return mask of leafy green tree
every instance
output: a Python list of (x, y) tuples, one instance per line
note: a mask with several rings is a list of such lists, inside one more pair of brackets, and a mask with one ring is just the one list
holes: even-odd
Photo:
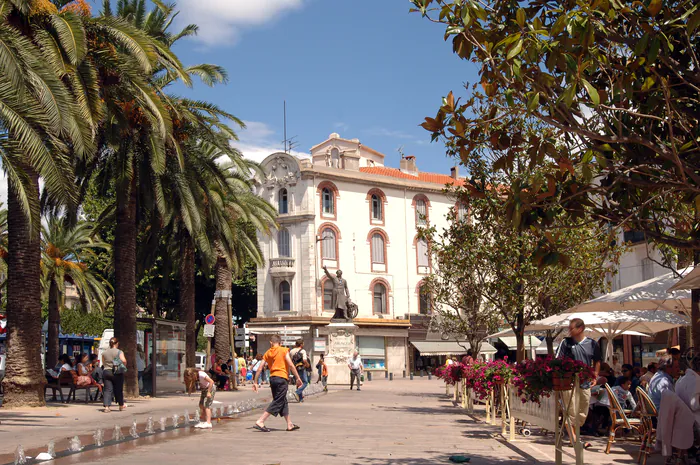
[(420, 232), (420, 236), (429, 242), (433, 273), (425, 279), (419, 292), (432, 313), (430, 328), (445, 337), (451, 338), (459, 343), (465, 339), (472, 351), (474, 358), (478, 356), (481, 344), (488, 335), (497, 331), (500, 319), (500, 315), (482, 295), (481, 283), (476, 273), (471, 271), (474, 264), (473, 250), (463, 245), (472, 238), (467, 236), (472, 232), (470, 228), (463, 227), (462, 222), (467, 220), (453, 210), (448, 214), (449, 226), (444, 230), (439, 232), (434, 226)]
[(80, 297), (83, 313), (102, 312), (106, 307), (112, 287), (90, 271), (85, 262), (85, 258), (94, 256), (98, 249), (110, 249), (108, 245), (95, 236), (93, 224), (86, 222), (80, 222), (70, 227), (66, 217), (50, 216), (42, 228), (42, 284), (44, 295), (48, 297), (48, 319), (47, 366), (53, 366), (58, 362), (59, 352), (59, 329), (61, 321), (60, 310), (64, 307), (66, 284), (72, 284), (76, 289)]
[[(700, 174), (700, 97), (700, 5), (694, 0), (653, 0), (633, 3), (606, 0), (590, 3), (554, 1), (474, 1), (414, 0), (415, 9), (433, 21), (445, 24), (445, 40), (450, 39), (456, 56), (479, 66), (479, 81), (465, 102), (449, 95), (434, 118), (427, 118), (424, 126), (435, 138), (444, 137), (454, 154), (466, 161), (473, 157), (472, 147), (489, 144), (493, 149), (530, 150), (533, 162), (548, 170), (549, 180), (542, 186), (510, 186), (512, 206), (508, 216), (517, 224), (547, 222), (551, 211), (563, 209), (584, 223), (587, 219), (643, 232), (647, 239), (690, 255), (696, 264), (700, 263)], [(525, 134), (513, 123), (527, 114), (547, 127), (543, 134)], [(700, 347), (700, 290), (693, 290), (693, 344)], [(514, 160), (505, 155), (499, 168), (506, 169)]]

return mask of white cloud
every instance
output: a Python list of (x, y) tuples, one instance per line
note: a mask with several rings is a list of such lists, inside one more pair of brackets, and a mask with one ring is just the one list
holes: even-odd
[(342, 131), (347, 131), (349, 130), (349, 126), (347, 123), (343, 122), (337, 122), (333, 124), (333, 126), (334, 128), (339, 130)]
[(236, 41), (243, 30), (278, 20), (286, 13), (300, 8), (306, 0), (179, 0), (178, 7), (181, 12), (178, 18), (179, 24), (192, 23), (199, 25), (199, 40), (210, 45), (221, 44), (230, 45)]
[[(273, 153), (284, 151), (284, 146), (282, 140), (283, 136), (277, 135), (275, 131), (264, 122), (246, 121), (246, 129), (239, 131), (238, 135), (240, 140), (233, 143), (233, 146), (239, 149), (246, 158), (260, 162)], [(309, 158), (309, 154), (293, 150), (290, 152), (296, 156), (302, 158)]]

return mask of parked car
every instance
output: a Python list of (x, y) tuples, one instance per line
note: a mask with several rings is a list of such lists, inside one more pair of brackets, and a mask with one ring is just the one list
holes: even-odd
[(196, 352), (195, 357), (195, 367), (201, 370), (205, 370), (206, 366), (206, 353), (202, 352)]

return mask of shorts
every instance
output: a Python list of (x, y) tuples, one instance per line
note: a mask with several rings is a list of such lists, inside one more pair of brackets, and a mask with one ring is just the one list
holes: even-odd
[(209, 409), (210, 409), (213, 403), (216, 391), (216, 385), (212, 386), (211, 397), (206, 397), (209, 392), (208, 388), (202, 389), (201, 392), (200, 401), (200, 405), (203, 405), (204, 408)]

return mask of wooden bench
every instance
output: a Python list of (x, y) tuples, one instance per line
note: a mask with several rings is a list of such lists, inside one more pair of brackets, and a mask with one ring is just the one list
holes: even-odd
[[(98, 387), (93, 385), (81, 386), (74, 384), (73, 375), (69, 372), (62, 372), (57, 379), (50, 379), (45, 388), (45, 390), (52, 389), (52, 400), (57, 402), (56, 391), (59, 391), (61, 402), (66, 403), (70, 402), (71, 398), (76, 402), (76, 392), (80, 390), (85, 391), (85, 403), (97, 400), (99, 391)], [(64, 398), (63, 389), (68, 387), (69, 391), (68, 396)], [(91, 394), (91, 390), (94, 389), (96, 393), (93, 400)]]

